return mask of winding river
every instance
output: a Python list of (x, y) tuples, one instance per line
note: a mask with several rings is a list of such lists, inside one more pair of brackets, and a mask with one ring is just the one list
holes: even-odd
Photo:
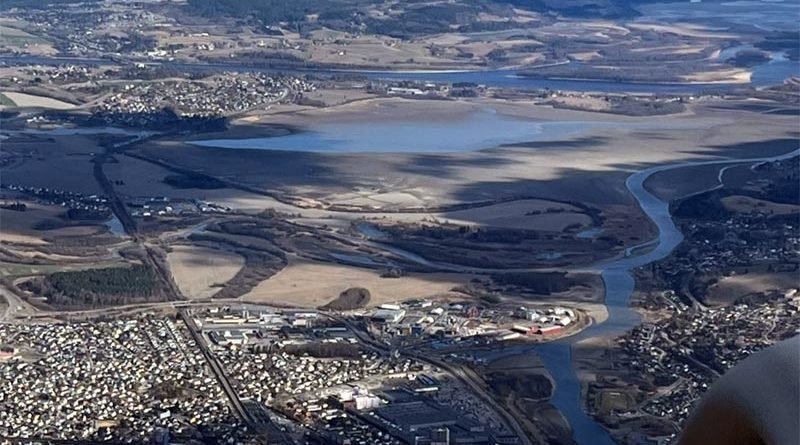
[[(536, 346), (535, 350), (549, 371), (555, 383), (555, 387), (551, 402), (563, 415), (571, 427), (575, 441), (581, 445), (611, 445), (616, 444), (606, 430), (587, 415), (583, 408), (581, 393), (583, 389), (573, 366), (572, 349), (577, 342), (591, 338), (613, 338), (621, 335), (640, 323), (640, 316), (628, 306), (635, 283), (632, 270), (667, 257), (683, 239), (683, 235), (673, 221), (668, 202), (660, 199), (646, 189), (645, 182), (656, 173), (683, 168), (712, 165), (719, 165), (721, 170), (732, 165), (781, 160), (800, 155), (799, 149), (779, 156), (739, 159), (720, 159), (686, 162), (655, 166), (631, 174), (626, 181), (626, 187), (643, 211), (658, 227), (658, 237), (628, 249), (624, 255), (595, 265), (589, 268), (601, 273), (605, 289), (605, 304), (609, 316), (603, 323), (596, 323), (574, 336), (561, 340)], [(367, 224), (362, 224), (358, 228), (366, 236), (368, 244), (377, 249), (384, 250), (424, 266), (442, 270), (484, 272), (498, 272), (492, 269), (474, 268), (432, 262), (420, 256), (394, 247), (384, 242), (385, 234)], [(55, 130), (60, 134), (113, 133), (128, 134), (120, 130), (97, 128), (93, 129), (67, 129)], [(367, 263), (363, 257), (341, 256), (336, 258), (341, 261), (372, 266), (374, 262)], [(718, 182), (722, 182), (722, 172), (717, 175)], [(48, 134), (49, 130), (35, 133)], [(705, 190), (720, 187), (716, 185)]]
[[(674, 222), (669, 210), (669, 203), (654, 196), (644, 185), (648, 178), (657, 173), (683, 168), (712, 165), (720, 165), (719, 184), (696, 193), (719, 188), (722, 184), (722, 172), (729, 166), (787, 159), (800, 155), (800, 149), (781, 155), (768, 157), (695, 161), (655, 166), (631, 174), (626, 181), (626, 186), (643, 211), (658, 228), (658, 237), (627, 249), (623, 256), (600, 263), (590, 269), (601, 273), (605, 289), (605, 304), (609, 316), (603, 323), (596, 323), (574, 336), (557, 341), (536, 346), (535, 350), (556, 383), (551, 402), (564, 416), (572, 428), (575, 441), (581, 445), (615, 445), (614, 441), (605, 429), (585, 413), (582, 401), (582, 386), (573, 367), (572, 348), (577, 342), (591, 338), (614, 338), (622, 335), (640, 323), (640, 316), (628, 306), (635, 284), (633, 270), (667, 257), (683, 241), (683, 235)], [(465, 272), (498, 272), (494, 269), (474, 268), (431, 262), (419, 256), (377, 241), (385, 238), (385, 234), (369, 225), (363, 224), (357, 228), (371, 240), (370, 245), (380, 250), (385, 250), (422, 265), (438, 269)], [(651, 250), (643, 248), (654, 246)], [(519, 269), (525, 271), (534, 269)]]
[(757, 158), (699, 161), (655, 166), (635, 173), (628, 177), (625, 185), (647, 216), (656, 224), (659, 234), (654, 248), (642, 254), (622, 257), (599, 266), (605, 288), (605, 303), (609, 315), (605, 322), (595, 324), (575, 336), (563, 340), (537, 346), (536, 350), (555, 381), (555, 391), (550, 401), (564, 416), (572, 428), (575, 441), (581, 445), (614, 445), (615, 443), (606, 430), (585, 413), (582, 403), (581, 386), (572, 362), (572, 347), (575, 343), (589, 338), (604, 337), (608, 338), (620, 336), (641, 322), (639, 315), (628, 306), (635, 283), (632, 270), (667, 257), (683, 239), (682, 233), (676, 226), (669, 211), (669, 204), (655, 196), (645, 188), (644, 183), (652, 174), (681, 168), (708, 165), (753, 164), (758, 162), (782, 160), (800, 155), (800, 149), (778, 156)]
[[(668, 204), (645, 189), (644, 183), (652, 175), (664, 171), (694, 166), (743, 164), (784, 159), (800, 154), (800, 149), (780, 156), (744, 159), (697, 161), (657, 166), (633, 173), (626, 181), (627, 188), (647, 216), (657, 225), (659, 236), (644, 244), (653, 245), (652, 249), (629, 249), (627, 255), (597, 265), (596, 270), (600, 271), (605, 287), (605, 302), (608, 312), (608, 320), (593, 325), (575, 336), (534, 347), (555, 381), (555, 388), (551, 402), (564, 416), (572, 428), (574, 440), (581, 445), (611, 445), (615, 443), (606, 430), (585, 413), (582, 402), (581, 384), (573, 367), (572, 348), (579, 341), (591, 338), (619, 336), (638, 324), (641, 318), (629, 306), (629, 300), (635, 286), (632, 270), (667, 257), (683, 239), (670, 214)], [(371, 78), (396, 78), (414, 80), (429, 80), (453, 82), (472, 82), (514, 88), (548, 88), (581, 91), (642, 91), (660, 93), (681, 93), (736, 88), (740, 85), (691, 85), (639, 84), (574, 80), (534, 79), (520, 77), (508, 70), (456, 73), (361, 73)], [(798, 63), (779, 60), (756, 67), (751, 86), (777, 83), (787, 76), (798, 72)], [(64, 63), (87, 64), (104, 62), (100, 60), (70, 58), (62, 59), (28, 56), (9, 58), (0, 56), (0, 63), (34, 63), (53, 64)], [(398, 249), (394, 253), (422, 264), (432, 264), (423, 258)], [(178, 68), (203, 68), (192, 64), (172, 64)], [(224, 65), (229, 69), (258, 70), (253, 68)], [(364, 261), (358, 258), (339, 258), (343, 260)]]
[[(152, 65), (193, 72), (220, 70), (251, 72), (309, 74), (323, 76), (349, 74), (356, 75), (375, 80), (401, 80), (452, 83), (464, 82), (496, 87), (516, 89), (544, 89), (589, 92), (620, 92), (666, 94), (699, 94), (707, 92), (723, 92), (745, 87), (758, 87), (779, 84), (788, 77), (800, 74), (800, 65), (797, 61), (787, 60), (781, 53), (772, 53), (772, 58), (751, 68), (752, 75), (749, 83), (684, 83), (646, 82), (528, 77), (519, 75), (516, 69), (462, 70), (446, 71), (402, 71), (342, 70), (322, 68), (269, 68), (233, 63), (205, 63), (157, 61), (147, 62)], [(82, 57), (51, 57), (30, 55), (0, 56), (0, 64), (16, 65), (25, 64), (57, 65), (64, 64), (92, 66), (110, 63), (106, 59)]]

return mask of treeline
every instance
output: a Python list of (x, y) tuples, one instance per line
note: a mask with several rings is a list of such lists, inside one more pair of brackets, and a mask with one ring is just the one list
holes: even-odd
[[(300, 32), (307, 32), (312, 28), (326, 27), (346, 31), (362, 31), (402, 38), (425, 34), (431, 34), (451, 31), (454, 27), (465, 31), (494, 30), (507, 29), (515, 25), (512, 21), (489, 22), (478, 20), (479, 13), (488, 13), (502, 17), (511, 17), (514, 7), (541, 12), (556, 12), (563, 15), (586, 17), (628, 17), (638, 14), (630, 5), (631, 0), (467, 0), (438, 4), (415, 2), (401, 2), (395, 9), (400, 13), (376, 18), (368, 12), (381, 2), (372, 0), (189, 0), (186, 7), (189, 13), (215, 18), (225, 16), (241, 19), (258, 21), (266, 25), (287, 23)], [(306, 20), (307, 15), (318, 15), (315, 21)]]
[[(231, 221), (229, 222), (224, 222), (219, 224), (219, 231), (227, 234), (249, 236), (264, 239), (271, 242), (276, 239), (276, 235), (269, 227), (250, 222)], [(209, 230), (216, 231), (213, 226)]]
[[(395, 247), (418, 255), (432, 262), (441, 262), (471, 267), (502, 269), (512, 267), (528, 267), (537, 260), (530, 255), (531, 246), (523, 243), (509, 243), (505, 246), (500, 247), (487, 244), (465, 241), (453, 238), (431, 243), (414, 240), (393, 240), (386, 243)], [(413, 269), (413, 265), (408, 265)]]
[[(235, 298), (247, 293), (260, 283), (284, 268), (288, 263), (287, 256), (278, 246), (274, 244), (275, 234), (270, 231), (270, 227), (262, 226), (250, 222), (231, 221), (211, 225), (207, 228), (208, 232), (191, 234), (188, 239), (195, 243), (202, 245), (207, 242), (228, 245), (245, 258), (245, 266), (214, 295), (215, 298)], [(246, 236), (253, 239), (233, 238), (225, 235), (235, 235)]]
[(730, 212), (722, 203), (720, 199), (731, 194), (730, 192), (717, 190), (713, 190), (692, 196), (676, 204), (673, 213), (676, 218), (689, 219), (701, 221), (718, 220), (726, 219), (730, 216)]
[(111, 216), (111, 212), (108, 208), (100, 209), (78, 208), (69, 208), (63, 215), (64, 218), (73, 221), (105, 221)]
[(342, 1), (318, 0), (294, 0), (290, 1), (280, 0), (188, 0), (187, 6), (191, 12), (209, 17), (231, 16), (239, 18), (252, 17), (267, 24), (272, 24), (280, 22), (296, 22), (305, 20), (306, 14), (323, 13), (329, 10), (336, 10), (343, 9)]
[(283, 348), (286, 353), (301, 356), (306, 354), (312, 357), (319, 358), (355, 358), (359, 357), (361, 351), (359, 346), (355, 344), (345, 343), (329, 343), (316, 342), (300, 345), (288, 345)]
[[(762, 192), (746, 189), (717, 189), (698, 194), (679, 201), (673, 204), (673, 215), (679, 218), (704, 221), (715, 220), (723, 220), (729, 218), (732, 212), (725, 207), (721, 200), (727, 196), (740, 195), (782, 204), (800, 204), (800, 188), (798, 184), (796, 175), (790, 174), (784, 177), (773, 180)], [(788, 218), (797, 219), (797, 214), (788, 216)], [(776, 215), (770, 218), (776, 219), (780, 217)]]
[[(3, 0), (0, 4), (0, 10), (8, 10), (16, 8), (23, 9), (39, 9), (41, 10), (50, 8), (52, 6), (66, 4), (73, 4), (77, 2), (74, 0)], [(80, 0), (85, 3), (95, 3), (100, 0)]]
[(568, 277), (566, 272), (522, 272), (518, 273), (512, 273), (494, 274), (490, 276), (494, 283), (501, 285), (509, 285), (522, 287), (530, 290), (538, 294), (547, 295), (553, 293), (562, 292), (567, 290), (576, 284), (575, 280)]
[(336, 299), (321, 307), (320, 309), (325, 309), (337, 311), (354, 310), (365, 306), (370, 302), (371, 295), (368, 289), (359, 287), (354, 287), (341, 292)]
[(401, 227), (386, 226), (388, 227), (381, 228), (396, 238), (419, 237), (434, 240), (459, 239), (467, 240), (476, 242), (497, 243), (516, 243), (528, 240), (538, 240), (540, 237), (538, 233), (534, 231), (521, 229), (498, 229), (478, 227), (462, 226), (453, 227), (449, 226), (431, 226), (419, 225), (421, 226)]
[[(207, 17), (217, 17), (224, 16), (258, 21), (266, 25), (288, 24), (295, 30), (304, 33), (323, 26), (344, 31), (363, 31), (396, 37), (401, 37), (442, 32), (448, 29), (450, 25), (471, 23), (475, 21), (477, 12), (483, 9), (481, 5), (465, 4), (432, 5), (418, 6), (411, 4), (403, 4), (405, 11), (395, 16), (378, 19), (370, 17), (366, 11), (377, 2), (364, 0), (295, 0), (291, 1), (279, 0), (188, 0), (187, 7), (189, 12)], [(318, 15), (316, 21), (307, 21), (306, 17), (312, 14)]]
[[(653, 116), (674, 114), (685, 111), (685, 105), (680, 101), (669, 101), (654, 99), (643, 99), (628, 97), (610, 97), (606, 99), (610, 108), (596, 111), (629, 116)], [(548, 103), (555, 108), (581, 110), (587, 110), (583, 107), (569, 104), (555, 100)]]
[(218, 179), (207, 175), (196, 173), (189, 173), (187, 174), (183, 174), (167, 175), (162, 181), (166, 184), (179, 189), (199, 189), (208, 190), (224, 188), (225, 184)]
[(117, 112), (95, 111), (83, 123), (87, 126), (98, 126), (111, 125), (161, 131), (186, 131), (209, 132), (224, 131), (227, 127), (227, 118), (220, 116), (185, 116), (179, 115), (173, 110), (166, 107), (160, 110), (149, 112)]
[(271, 277), (287, 265), (285, 258), (275, 256), (265, 252), (241, 250), (236, 252), (245, 257), (245, 265), (233, 278), (228, 281), (218, 293), (214, 294), (214, 298), (236, 298), (248, 293), (260, 283)]
[(64, 219), (60, 219), (46, 218), (48, 219), (43, 219), (34, 224), (33, 228), (38, 231), (46, 231), (55, 230), (67, 227), (74, 226), (82, 225), (82, 223), (78, 221), (68, 221)]
[(80, 271), (56, 272), (45, 277), (27, 282), (23, 284), (24, 289), (39, 297), (44, 297), (50, 305), (57, 307), (72, 308), (96, 307), (126, 304), (145, 301), (158, 301), (162, 299), (158, 290), (155, 272), (142, 264), (129, 267), (121, 267), (92, 269)]
[(511, 374), (503, 372), (497, 372), (489, 375), (487, 380), (492, 391), (502, 398), (515, 397), (519, 399), (523, 398), (540, 400), (549, 398), (553, 390), (553, 386), (550, 380), (542, 374)]
[(476, 1), (464, 4), (428, 5), (416, 7), (406, 4), (404, 12), (398, 16), (378, 19), (369, 17), (364, 20), (364, 24), (369, 32), (399, 38), (408, 38), (420, 35), (445, 32), (453, 26), (461, 26), (476, 22), (478, 13), (485, 10), (485, 6)]
[(0, 209), (2, 209), (21, 212), (26, 212), (27, 208), (26, 204), (16, 201), (18, 202), (6, 202), (0, 203)]
[(789, 59), (795, 61), (800, 59), (800, 45), (798, 45), (798, 41), (800, 41), (800, 30), (795, 30), (793, 31), (775, 31), (760, 42), (755, 43), (754, 46), (762, 50), (774, 52), (780, 51), (784, 51)]

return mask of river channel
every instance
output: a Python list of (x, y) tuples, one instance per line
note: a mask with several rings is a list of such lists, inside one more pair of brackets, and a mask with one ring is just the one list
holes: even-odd
[[(736, 83), (672, 83), (640, 82), (528, 77), (519, 75), (516, 69), (505, 69), (462, 71), (381, 71), (290, 68), (286, 69), (261, 67), (234, 63), (204, 63), (157, 61), (148, 61), (147, 64), (192, 72), (227, 70), (241, 72), (290, 73), (301, 75), (331, 76), (349, 74), (377, 80), (402, 80), (450, 83), (472, 83), (495, 87), (515, 89), (543, 89), (588, 92), (619, 92), (665, 94), (698, 94), (706, 92), (723, 92), (748, 86), (757, 87), (779, 84), (789, 76), (800, 74), (800, 64), (796, 61), (788, 60), (781, 53), (772, 53), (772, 58), (753, 67), (750, 82), (742, 84)], [(94, 66), (109, 63), (106, 59), (80, 57), (47, 57), (31, 55), (0, 56), (0, 64), (18, 65), (23, 64), (36, 64), (49, 65), (70, 64), (86, 66)]]
[(677, 228), (669, 211), (669, 203), (660, 199), (647, 190), (644, 185), (647, 179), (655, 173), (687, 167), (710, 165), (751, 164), (759, 162), (781, 160), (800, 155), (800, 149), (783, 155), (759, 158), (699, 161), (657, 166), (636, 172), (627, 179), (626, 186), (647, 216), (656, 224), (659, 234), (654, 248), (639, 255), (627, 256), (599, 265), (605, 289), (605, 302), (608, 312), (608, 320), (593, 325), (575, 336), (562, 340), (537, 346), (535, 349), (555, 381), (555, 389), (551, 402), (564, 416), (572, 428), (574, 438), (579, 445), (611, 445), (616, 444), (606, 430), (587, 415), (583, 408), (581, 393), (581, 384), (577, 377), (572, 360), (572, 348), (575, 343), (589, 338), (604, 337), (608, 338), (620, 336), (641, 322), (639, 315), (629, 307), (629, 300), (635, 284), (632, 270), (667, 257), (683, 239), (681, 231)]
[[(648, 191), (644, 185), (647, 179), (656, 173), (682, 168), (712, 165), (726, 166), (780, 160), (800, 155), (800, 149), (778, 156), (742, 159), (721, 159), (701, 161), (694, 161), (656, 166), (633, 173), (626, 179), (626, 187), (643, 211), (657, 225), (658, 237), (637, 247), (655, 246), (649, 249), (630, 247), (623, 256), (594, 265), (588, 268), (601, 273), (605, 290), (605, 304), (609, 316), (603, 323), (596, 323), (574, 336), (561, 340), (540, 345), (534, 348), (553, 378), (555, 386), (551, 402), (563, 415), (573, 430), (573, 437), (579, 445), (611, 445), (615, 444), (608, 432), (584, 412), (581, 394), (582, 386), (573, 367), (572, 352), (573, 346), (579, 341), (597, 337), (611, 338), (620, 336), (640, 323), (640, 316), (628, 306), (635, 283), (632, 270), (667, 257), (683, 239), (683, 235), (676, 226), (669, 211), (669, 203), (660, 199)], [(492, 269), (474, 268), (432, 262), (420, 256), (384, 243), (384, 233), (363, 223), (358, 229), (367, 237), (370, 245), (430, 268), (467, 272), (498, 272)], [(23, 130), (40, 134), (57, 134), (61, 135), (107, 133), (143, 136), (142, 134), (100, 127), (89, 129)], [(341, 256), (337, 260), (363, 265), (374, 266), (373, 262), (361, 257)], [(718, 174), (718, 180), (722, 180), (722, 174)]]

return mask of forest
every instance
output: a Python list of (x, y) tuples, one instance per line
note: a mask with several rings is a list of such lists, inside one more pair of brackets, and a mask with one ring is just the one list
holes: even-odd
[(58, 272), (24, 283), (22, 287), (37, 296), (46, 298), (48, 304), (55, 307), (64, 308), (75, 308), (98, 307), (127, 304), (148, 301), (160, 301), (164, 299), (158, 290), (155, 272), (142, 264), (129, 267), (120, 267), (91, 269), (79, 271)]
[[(482, 0), (449, 2), (445, 5), (436, 2), (412, 1), (397, 3), (387, 8), (393, 12), (376, 17), (368, 12), (378, 6), (383, 6), (385, 2), (372, 0), (188, 0), (187, 7), (188, 12), (206, 17), (216, 17), (225, 16), (238, 19), (258, 21), (265, 25), (289, 25), (299, 30), (322, 26), (343, 31), (363, 31), (400, 38), (452, 31), (453, 27), (462, 27), (470, 31), (483, 30), (487, 24), (491, 30), (512, 26), (512, 22), (498, 22), (484, 23), (478, 19), (481, 12), (507, 17), (513, 14), (513, 8), (520, 8), (543, 13), (554, 13), (575, 17), (605, 17), (614, 18), (634, 16), (638, 14), (632, 5), (637, 0)], [(313, 21), (307, 18), (314, 14)]]
[(569, 278), (565, 272), (520, 272), (516, 273), (495, 274), (491, 276), (493, 282), (502, 285), (509, 285), (522, 287), (530, 290), (538, 294), (549, 295), (552, 293), (565, 291), (576, 284), (575, 280)]

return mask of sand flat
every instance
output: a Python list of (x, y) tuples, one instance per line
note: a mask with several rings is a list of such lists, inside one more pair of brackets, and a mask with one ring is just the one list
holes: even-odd
[(25, 93), (13, 92), (2, 92), (5, 96), (16, 104), (16, 107), (31, 107), (61, 110), (65, 110), (75, 108), (75, 105), (49, 97), (33, 95)]
[(470, 276), (450, 273), (414, 274), (399, 278), (382, 278), (379, 271), (335, 264), (329, 264), (302, 260), (293, 260), (290, 265), (274, 276), (262, 282), (250, 292), (242, 297), (243, 301), (263, 303), (276, 303), (302, 307), (316, 307), (321, 306), (333, 300), (343, 291), (351, 287), (365, 287), (371, 292), (370, 306), (391, 302), (423, 297), (429, 297), (447, 293), (455, 286), (468, 282)]
[(216, 285), (223, 284), (233, 278), (244, 265), (244, 258), (232, 252), (196, 246), (173, 246), (171, 252), (167, 256), (167, 260), (174, 279), (182, 293), (189, 299), (196, 299), (209, 298), (222, 289)]
[(528, 199), (465, 210), (436, 214), (437, 219), (456, 224), (473, 225), (514, 229), (524, 229), (554, 231), (561, 232), (568, 226), (576, 224), (586, 226), (591, 224), (591, 219), (575, 206), (552, 201), (533, 199)]

